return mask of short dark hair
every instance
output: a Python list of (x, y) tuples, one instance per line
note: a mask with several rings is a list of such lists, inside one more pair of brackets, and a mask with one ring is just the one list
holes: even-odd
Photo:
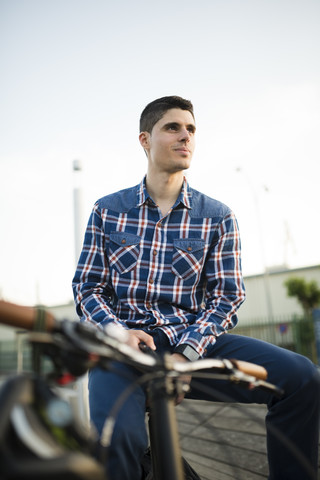
[(141, 115), (140, 120), (140, 132), (146, 131), (150, 133), (155, 125), (163, 116), (168, 110), (176, 108), (189, 111), (194, 118), (193, 106), (191, 101), (182, 98), (178, 96), (167, 96), (155, 100), (148, 104), (144, 109)]

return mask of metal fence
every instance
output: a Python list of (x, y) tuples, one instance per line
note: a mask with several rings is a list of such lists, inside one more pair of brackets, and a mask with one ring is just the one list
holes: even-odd
[(15, 336), (15, 340), (0, 341), (0, 373), (5, 374), (9, 374), (13, 372), (28, 372), (32, 370), (31, 349), (27, 341), (27, 332), (23, 331), (17, 331)]
[(232, 331), (237, 334), (257, 338), (282, 347), (304, 355), (311, 359), (314, 363), (318, 363), (316, 345), (314, 322), (312, 318), (298, 317), (273, 317), (271, 321), (268, 319), (257, 319), (248, 323), (241, 323)]

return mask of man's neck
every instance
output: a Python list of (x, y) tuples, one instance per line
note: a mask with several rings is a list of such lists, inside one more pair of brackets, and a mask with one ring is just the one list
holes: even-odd
[(182, 171), (172, 174), (165, 173), (161, 174), (153, 175), (149, 169), (148, 171), (146, 181), (146, 187), (149, 194), (154, 201), (159, 207), (163, 216), (165, 216), (176, 201), (180, 193), (182, 188), (184, 176)]

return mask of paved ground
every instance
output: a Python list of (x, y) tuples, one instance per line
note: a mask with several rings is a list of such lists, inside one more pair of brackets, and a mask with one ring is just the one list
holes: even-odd
[(268, 478), (268, 468), (267, 461), (264, 420), (266, 412), (266, 407), (259, 405), (253, 405), (225, 404), (186, 400), (177, 408), (177, 412), (182, 450), (184, 456), (198, 473), (202, 480), (259, 480)]

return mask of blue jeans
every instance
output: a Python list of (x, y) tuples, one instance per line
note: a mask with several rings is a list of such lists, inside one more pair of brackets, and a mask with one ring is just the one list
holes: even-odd
[[(191, 391), (187, 398), (220, 401), (224, 399), (237, 402), (266, 404), (268, 408), (266, 423), (269, 470), (269, 480), (313, 480), (317, 478), (319, 421), (320, 401), (320, 376), (318, 370), (307, 358), (276, 346), (251, 338), (229, 334), (220, 335), (208, 356), (244, 360), (264, 366), (268, 372), (268, 381), (282, 388), (286, 392), (280, 400), (268, 392), (260, 390), (248, 390), (221, 380), (196, 379), (191, 382)], [(141, 480), (141, 472), (140, 461), (147, 445), (147, 435), (145, 425), (146, 393), (143, 386), (138, 385), (125, 401), (117, 415), (112, 438), (107, 466), (108, 480)], [(91, 418), (100, 435), (107, 417), (125, 388), (141, 376), (138, 372), (121, 364), (113, 364), (113, 371), (92, 370), (89, 375), (89, 398)], [(156, 332), (153, 337), (158, 351), (172, 350), (163, 332)]]

